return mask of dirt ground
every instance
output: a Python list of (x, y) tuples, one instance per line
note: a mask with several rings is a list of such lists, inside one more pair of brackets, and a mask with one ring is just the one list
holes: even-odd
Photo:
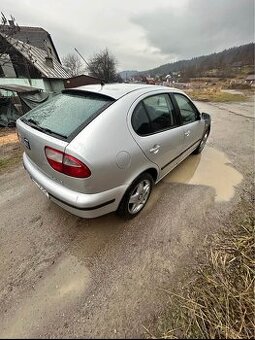
[(17, 143), (18, 141), (18, 137), (16, 132), (15, 130), (17, 129), (3, 129), (3, 132), (0, 131), (0, 146), (8, 144)]
[(212, 130), (208, 144), (202, 155), (192, 155), (155, 187), (147, 206), (139, 216), (131, 221), (123, 221), (113, 214), (92, 220), (83, 220), (66, 212), (48, 200), (44, 196), (31, 181), (21, 166), (14, 171), (0, 175), (0, 199), (0, 337), (5, 338), (74, 338), (128, 338), (145, 337), (144, 325), (148, 328), (165, 306), (165, 297), (164, 288), (170, 289), (185, 279), (185, 273), (195, 266), (197, 252), (205, 237), (223, 227), (231, 210), (252, 180), (252, 170), (254, 162), (254, 103), (250, 101), (236, 104), (197, 103), (201, 110), (212, 114)]

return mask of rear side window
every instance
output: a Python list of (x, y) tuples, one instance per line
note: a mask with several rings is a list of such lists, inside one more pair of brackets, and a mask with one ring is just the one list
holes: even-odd
[(68, 92), (70, 93), (63, 93), (56, 96), (44, 104), (40, 105), (23, 116), (22, 120), (28, 124), (33, 123), (34, 128), (35, 125), (43, 131), (61, 136), (67, 139), (69, 137), (82, 127), (87, 124), (114, 101), (113, 99), (100, 95), (87, 93), (81, 94), (74, 93)]
[(146, 98), (138, 104), (133, 113), (131, 120), (132, 125), (136, 133), (143, 136), (163, 131), (170, 128), (175, 126), (176, 122), (174, 112), (174, 108), (170, 99), (167, 94), (162, 94), (151, 96)]
[(150, 122), (148, 115), (142, 102), (140, 102), (137, 106), (132, 116), (132, 120), (131, 120), (134, 130), (140, 135), (146, 135), (151, 133), (151, 129)]

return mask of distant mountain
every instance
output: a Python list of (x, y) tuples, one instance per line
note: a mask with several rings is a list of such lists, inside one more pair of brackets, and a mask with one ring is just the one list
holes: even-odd
[(123, 71), (119, 73), (119, 74), (124, 81), (127, 79), (128, 79), (138, 74), (140, 72), (133, 70), (126, 70), (128, 71)]
[(191, 77), (194, 76), (198, 76), (205, 71), (216, 68), (224, 68), (230, 66), (254, 65), (254, 43), (251, 43), (244, 45), (227, 49), (221, 52), (215, 53), (209, 55), (197, 57), (187, 60), (182, 60), (172, 63), (165, 64), (155, 68), (145, 71), (139, 72), (139, 75), (150, 76), (162, 75), (166, 75), (173, 72), (181, 72), (186, 74)]

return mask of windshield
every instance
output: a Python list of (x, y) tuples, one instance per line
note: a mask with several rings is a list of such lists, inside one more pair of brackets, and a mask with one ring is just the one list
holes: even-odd
[(53, 135), (67, 139), (67, 138), (85, 126), (114, 101), (113, 99), (100, 95), (92, 93), (76, 94), (78, 93), (61, 93), (45, 103), (28, 112), (21, 120), (31, 126), (36, 127), (40, 130)]

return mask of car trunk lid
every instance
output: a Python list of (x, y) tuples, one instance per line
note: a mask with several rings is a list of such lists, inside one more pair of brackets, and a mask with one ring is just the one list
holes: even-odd
[[(85, 178), (76, 178), (71, 168), (77, 166), (76, 170), (85, 170), (86, 166), (86, 157), (84, 160), (84, 155), (76, 152), (64, 154), (67, 147), (78, 134), (109, 106), (114, 102), (114, 99), (104, 95), (73, 90), (71, 91), (65, 91), (43, 104), (30, 111), (17, 121), (17, 127), (21, 142), (27, 155), (37, 168), (42, 171), (52, 179), (59, 182), (68, 188), (76, 191), (86, 193), (90, 191), (89, 179)], [(65, 164), (62, 169), (70, 171), (59, 171), (52, 166), (52, 160), (48, 159), (45, 150), (54, 149), (50, 153), (53, 158), (58, 154), (63, 154), (63, 163)], [(78, 171), (75, 171), (76, 176)], [(87, 172), (89, 175), (89, 168)]]
[(60, 177), (60, 180), (63, 180), (63, 174), (56, 172), (50, 165), (46, 157), (45, 152), (45, 147), (49, 147), (57, 149), (62, 152), (64, 152), (66, 147), (69, 143), (62, 140), (48, 135), (43, 132), (38, 130), (33, 127), (28, 125), (20, 120), (17, 120), (17, 127), (19, 139), (23, 147), (25, 152), (31, 161), (41, 170), (46, 174), (51, 177)]

